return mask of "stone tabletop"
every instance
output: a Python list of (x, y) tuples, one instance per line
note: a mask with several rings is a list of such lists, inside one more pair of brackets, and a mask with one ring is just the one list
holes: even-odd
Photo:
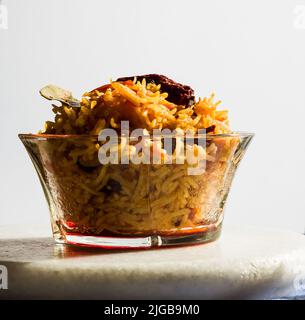
[(8, 290), (0, 290), (0, 299), (6, 298), (79, 299), (216, 299), (242, 298), (249, 299), (263, 299), (305, 296), (305, 236), (288, 231), (240, 226), (225, 226), (221, 239), (216, 242), (208, 244), (185, 247), (136, 251), (115, 251), (79, 248), (54, 244), (48, 226), (13, 226), (9, 227), (0, 227), (0, 264), (8, 269)]

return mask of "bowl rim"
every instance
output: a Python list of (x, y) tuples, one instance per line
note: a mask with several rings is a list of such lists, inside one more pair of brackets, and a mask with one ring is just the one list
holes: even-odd
[[(91, 134), (46, 134), (40, 133), (36, 134), (28, 133), (21, 133), (17, 136), (22, 140), (38, 140), (59, 139), (93, 139), (98, 140), (99, 135)], [(201, 137), (207, 137), (208, 139), (213, 138), (223, 138), (244, 137), (252, 137), (256, 134), (255, 133), (243, 131), (234, 131), (230, 133), (220, 134), (194, 134), (194, 138)], [(118, 135), (119, 138), (122, 135)]]
[[(82, 139), (91, 138), (99, 140), (98, 139), (99, 135), (93, 134), (46, 134), (40, 133), (36, 134), (28, 133), (26, 134), (22, 133), (17, 135), (21, 139), (32, 139), (36, 140), (49, 139), (67, 139), (71, 138), (76, 139)], [(234, 131), (230, 133), (220, 134), (194, 134), (194, 137), (221, 138), (232, 137), (252, 137), (256, 134), (255, 133), (243, 131)], [(122, 135), (118, 135), (119, 138)]]

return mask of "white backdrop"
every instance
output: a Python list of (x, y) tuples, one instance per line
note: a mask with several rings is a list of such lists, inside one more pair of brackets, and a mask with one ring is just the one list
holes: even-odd
[(38, 93), (39, 89), (46, 84), (53, 83), (72, 90), (78, 98), (83, 92), (106, 82), (112, 77), (150, 73), (162, 73), (180, 82), (191, 85), (198, 95), (207, 95), (214, 90), (223, 101), (223, 106), (230, 109), (231, 124), (234, 130), (253, 131), (257, 134), (237, 173), (227, 205), (226, 222), (272, 226), (286, 228), (302, 232), (305, 226), (305, 153), (304, 130), (305, 102), (305, 0), (233, 0), (229, 1), (169, 0), (123, 0), (109, 1), (87, 0), (1, 0), (8, 9), (8, 30), (0, 29), (0, 77), (1, 137), (0, 178), (0, 224), (48, 222), (48, 212), (41, 188), (31, 163), (16, 134), (22, 132), (37, 132), (52, 115), (48, 102), (42, 100)]

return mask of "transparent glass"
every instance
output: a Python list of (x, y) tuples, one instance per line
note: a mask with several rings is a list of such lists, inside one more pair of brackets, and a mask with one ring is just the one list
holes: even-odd
[(196, 176), (188, 173), (189, 164), (114, 164), (102, 165), (98, 159), (98, 136), (82, 135), (67, 135), (23, 134), (19, 135), (36, 169), (50, 209), (53, 234), (56, 242), (82, 246), (108, 248), (149, 248), (165, 246), (193, 244), (209, 242), (217, 239), (220, 235), (223, 218), (223, 211), (233, 177), (237, 167), (245, 152), (254, 134), (237, 132), (231, 134), (205, 135), (205, 147), (206, 155), (205, 170)]

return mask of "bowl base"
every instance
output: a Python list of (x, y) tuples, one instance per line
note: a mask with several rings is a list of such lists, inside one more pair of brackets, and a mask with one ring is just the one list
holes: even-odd
[(64, 237), (55, 238), (55, 241), (60, 244), (65, 244), (84, 247), (108, 249), (146, 249), (162, 247), (200, 244), (214, 241), (219, 238), (221, 231), (221, 225), (217, 229), (186, 235), (176, 235), (168, 236), (154, 235), (143, 237), (128, 237), (118, 236), (114, 237), (108, 236), (91, 236), (73, 233), (66, 233)]

